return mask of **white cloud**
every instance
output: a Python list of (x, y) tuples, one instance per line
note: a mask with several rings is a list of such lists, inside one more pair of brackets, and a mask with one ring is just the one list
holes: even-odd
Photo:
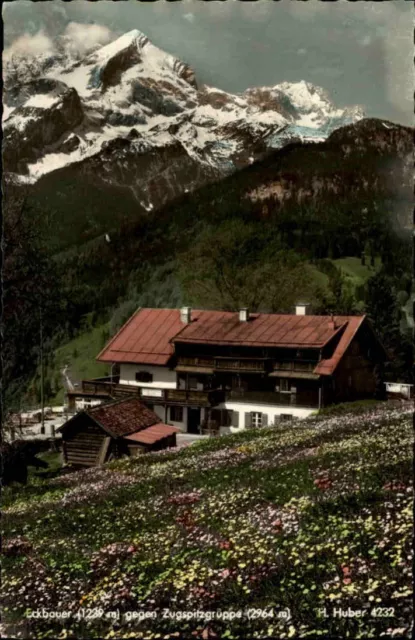
[(12, 57), (31, 59), (55, 54), (58, 48), (58, 44), (70, 55), (77, 57), (82, 57), (95, 49), (108, 43), (116, 38), (116, 34), (104, 25), (71, 22), (67, 26), (62, 36), (58, 36), (58, 39), (53, 39), (44, 32), (40, 31), (34, 35), (26, 33), (16, 39), (9, 47), (4, 50), (3, 56), (5, 63)]
[(88, 53), (98, 47), (107, 44), (117, 37), (110, 29), (105, 26), (96, 24), (90, 24), (71, 22), (66, 28), (62, 37), (67, 48), (74, 53), (77, 53), (82, 56)]
[(42, 55), (46, 55), (53, 54), (55, 47), (53, 40), (42, 31), (39, 31), (36, 35), (24, 34), (16, 39), (8, 48), (4, 50), (3, 54), (5, 62), (13, 56), (20, 58), (23, 57), (36, 57)]

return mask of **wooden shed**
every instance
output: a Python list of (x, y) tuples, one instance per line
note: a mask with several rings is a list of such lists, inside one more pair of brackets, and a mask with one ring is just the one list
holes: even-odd
[(137, 397), (133, 397), (107, 403), (79, 412), (58, 429), (62, 434), (62, 448), (64, 462), (77, 467), (88, 467), (100, 465), (112, 459), (124, 456), (139, 455), (147, 452), (171, 447), (176, 445), (176, 433), (181, 430), (173, 426), (162, 423), (157, 415), (143, 404)]

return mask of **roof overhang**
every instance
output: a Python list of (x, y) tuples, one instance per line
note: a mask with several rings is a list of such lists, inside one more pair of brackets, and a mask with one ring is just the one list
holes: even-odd
[(319, 380), (321, 375), (310, 372), (290, 371), (279, 370), (275, 370), (269, 374), (269, 377), (286, 378), (304, 379), (315, 380)]
[(156, 424), (123, 437), (122, 439), (144, 445), (153, 444), (179, 432), (180, 432), (180, 429), (163, 423), (156, 423)]
[(183, 372), (184, 373), (194, 373), (211, 374), (215, 373), (213, 368), (198, 366), (188, 366), (182, 365), (184, 366), (179, 366), (175, 367), (175, 371), (179, 372), (179, 373)]

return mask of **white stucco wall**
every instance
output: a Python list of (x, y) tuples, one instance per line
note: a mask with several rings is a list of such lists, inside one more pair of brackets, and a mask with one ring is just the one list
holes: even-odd
[(168, 424), (169, 424), (176, 427), (181, 429), (181, 431), (186, 432), (187, 430), (187, 407), (183, 407), (183, 421), (181, 422), (176, 421), (172, 421), (170, 417), (170, 411), (171, 407), (169, 407), (168, 410)]
[(90, 407), (98, 406), (98, 405), (102, 404), (103, 400), (78, 398), (75, 401), (75, 407), (76, 411), (81, 411)]
[(290, 415), (294, 418), (306, 418), (316, 411), (315, 409), (297, 407), (288, 405), (289, 406), (274, 406), (266, 404), (253, 404), (238, 402), (226, 402), (219, 405), (215, 408), (221, 409), (225, 409), (239, 412), (239, 427), (221, 427), (221, 433), (235, 433), (245, 428), (245, 413), (250, 412), (258, 412), (266, 414), (268, 417), (268, 426), (273, 424), (281, 414)]
[[(136, 386), (149, 388), (153, 387), (157, 388), (172, 389), (176, 389), (176, 372), (166, 367), (148, 365), (126, 364), (120, 364), (120, 384), (130, 384)], [(137, 382), (135, 379), (135, 373), (143, 371), (152, 374), (153, 380), (151, 383), (147, 382)]]
[(163, 422), (165, 422), (165, 407), (161, 405), (154, 405), (152, 409), (160, 419)]

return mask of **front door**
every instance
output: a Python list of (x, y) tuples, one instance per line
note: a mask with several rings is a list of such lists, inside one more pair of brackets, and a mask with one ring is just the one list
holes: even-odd
[(188, 412), (187, 429), (188, 433), (198, 434), (200, 431), (201, 412), (200, 408), (188, 408)]

